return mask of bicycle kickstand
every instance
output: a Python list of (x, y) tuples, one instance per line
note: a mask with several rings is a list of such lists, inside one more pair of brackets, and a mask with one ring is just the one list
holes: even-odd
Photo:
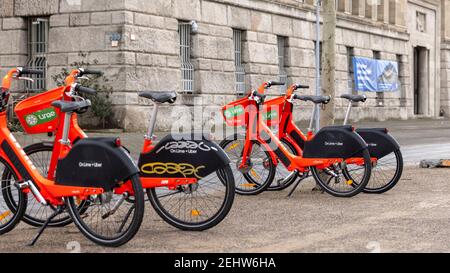
[(65, 206), (58, 206), (56, 210), (46, 221), (40, 228), (38, 232), (31, 243), (30, 242), (29, 246), (34, 246), (40, 237), (53, 219), (60, 214), (65, 211)]
[(303, 173), (305, 174), (302, 174), (296, 182), (296, 183), (287, 196), (288, 198), (292, 197), (293, 194), (296, 189), (301, 182), (308, 177), (309, 177), (309, 174), (307, 173)]

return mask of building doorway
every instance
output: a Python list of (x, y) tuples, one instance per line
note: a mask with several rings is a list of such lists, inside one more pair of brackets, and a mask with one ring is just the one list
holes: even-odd
[(428, 107), (429, 95), (429, 50), (424, 47), (416, 46), (418, 47), (414, 47), (414, 76), (413, 74), (414, 82), (414, 115), (427, 115), (429, 111)]

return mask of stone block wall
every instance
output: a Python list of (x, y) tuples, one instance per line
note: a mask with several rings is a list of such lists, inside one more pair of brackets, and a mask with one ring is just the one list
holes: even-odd
[[(285, 67), (289, 83), (301, 83), (310, 85), (310, 89), (301, 92), (311, 94), (315, 93), (315, 7), (309, 1), (289, 0), (263, 1), (238, 0), (16, 0), (1, 0), (0, 5), (0, 42), (0, 65), (1, 73), (11, 67), (25, 64), (27, 57), (27, 30), (26, 17), (43, 16), (49, 19), (48, 75), (54, 75), (74, 62), (85, 61), (104, 71), (114, 89), (112, 96), (115, 112), (114, 120), (116, 125), (127, 130), (145, 130), (150, 109), (149, 102), (137, 96), (139, 90), (181, 90), (181, 78), (178, 22), (195, 20), (198, 24), (198, 33), (192, 36), (192, 60), (195, 70), (195, 95), (180, 94), (175, 106), (163, 106), (159, 115), (158, 130), (169, 130), (174, 122), (184, 127), (189, 119), (196, 119), (195, 125), (197, 129), (210, 123), (211, 118), (220, 118), (220, 107), (236, 99), (233, 33), (233, 29), (244, 30), (242, 54), (246, 73), (245, 82), (247, 89), (256, 87), (265, 81), (279, 79), (277, 36), (286, 37)], [(410, 38), (406, 24), (406, 0), (396, 1), (389, 16), (389, 1), (379, 1), (384, 6), (352, 6), (349, 0), (338, 0), (337, 56), (337, 70), (336, 77), (337, 95), (350, 92), (348, 85), (349, 79), (347, 48), (353, 48), (355, 56), (373, 57), (373, 51), (379, 51), (382, 59), (401, 60), (400, 75), (402, 91), (385, 95), (384, 107), (378, 107), (375, 103), (375, 94), (367, 94), (372, 99), (354, 109), (353, 118), (387, 119), (412, 117), (412, 107)], [(441, 56), (441, 89), (442, 107), (449, 108), (450, 77), (446, 77), (450, 68), (447, 52), (443, 50)], [(296, 106), (296, 120), (309, 119), (311, 106), (303, 103)], [(346, 102), (336, 98), (337, 118), (343, 118)], [(112, 36), (121, 37), (116, 47), (111, 40)], [(279, 94), (279, 88), (273, 88), (268, 94)], [(79, 51), (87, 53), (86, 57), (80, 57)], [(54, 86), (49, 76), (48, 87)]]

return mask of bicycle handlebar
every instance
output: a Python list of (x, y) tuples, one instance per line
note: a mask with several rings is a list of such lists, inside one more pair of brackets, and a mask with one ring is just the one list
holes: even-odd
[(88, 75), (95, 75), (102, 76), (104, 73), (102, 71), (98, 70), (87, 69), (79, 68), (79, 72), (80, 70), (79, 76)]
[(308, 89), (311, 87), (307, 85), (297, 84), (293, 85), (295, 86), (295, 90), (300, 89)]
[(269, 81), (268, 83), (267, 81), (266, 87), (269, 88), (272, 86), (281, 86), (285, 85), (285, 83), (276, 81)]
[(80, 93), (84, 93), (89, 95), (93, 95), (97, 93), (97, 91), (91, 88), (80, 86), (82, 85), (77, 84), (74, 89), (76, 91)]
[(22, 75), (44, 75), (44, 72), (40, 70), (24, 68), (17, 68), (19, 78)]

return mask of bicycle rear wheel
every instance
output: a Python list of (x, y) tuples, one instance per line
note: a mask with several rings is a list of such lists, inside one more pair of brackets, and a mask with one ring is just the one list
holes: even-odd
[(400, 179), (402, 174), (403, 168), (403, 158), (400, 150), (398, 149), (382, 158), (378, 159), (374, 165), (372, 169), (371, 179), (363, 191), (365, 193), (375, 193), (380, 194), (388, 191), (394, 187)]
[[(324, 191), (336, 197), (352, 197), (364, 190), (371, 176), (372, 165), (368, 149), (364, 149), (362, 153), (364, 161), (363, 165), (361, 166), (357, 164), (346, 164), (345, 161), (326, 168), (320, 169), (316, 167), (311, 167), (311, 171), (314, 178)], [(350, 178), (347, 174), (349, 169), (355, 170)], [(358, 176), (357, 175), (356, 170), (358, 170)], [(359, 180), (355, 177), (360, 177)]]
[(117, 247), (123, 245), (133, 238), (138, 231), (143, 220), (144, 208), (144, 199), (142, 185), (138, 173), (124, 180), (131, 184), (132, 191), (121, 194), (115, 194), (114, 190), (100, 195), (94, 195), (89, 197), (81, 208), (74, 197), (65, 198), (68, 206), (70, 215), (81, 232), (90, 240), (100, 245), (111, 247)]
[(231, 167), (234, 175), (236, 193), (243, 195), (256, 195), (266, 190), (273, 181), (276, 170), (274, 163), (272, 161), (269, 153), (265, 151), (260, 143), (256, 141), (252, 141), (252, 149), (251, 153), (248, 157), (248, 168), (240, 171), (239, 166), (242, 160), (242, 154), (246, 140), (236, 134), (231, 138), (225, 140), (220, 143), (221, 148), (227, 153), (232, 163)]
[[(26, 195), (16, 184), (18, 177), (10, 165), (2, 159), (0, 159), (0, 170), (2, 173), (0, 202), (0, 234), (4, 234), (12, 230), (21, 220), (26, 209), (27, 203), (27, 199)], [(8, 178), (5, 178), (5, 173), (10, 174)], [(16, 200), (15, 204), (11, 200)]]
[(161, 218), (171, 225), (182, 230), (197, 231), (205, 230), (214, 227), (224, 219), (231, 209), (234, 199), (234, 178), (230, 166), (228, 165), (199, 180), (194, 184), (180, 186), (174, 190), (170, 190), (164, 187), (147, 189), (147, 194), (151, 204)]

